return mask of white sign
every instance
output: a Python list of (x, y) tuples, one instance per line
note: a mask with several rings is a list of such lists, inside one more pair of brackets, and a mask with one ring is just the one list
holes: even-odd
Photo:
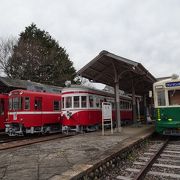
[(113, 129), (112, 114), (112, 107), (111, 103), (107, 102), (103, 102), (102, 105), (102, 135), (104, 135), (104, 130), (105, 130), (104, 126), (110, 125), (111, 127), (111, 134), (113, 134)]
[(112, 117), (112, 107), (111, 103), (107, 102), (103, 102), (102, 105), (102, 118), (105, 119), (111, 119)]

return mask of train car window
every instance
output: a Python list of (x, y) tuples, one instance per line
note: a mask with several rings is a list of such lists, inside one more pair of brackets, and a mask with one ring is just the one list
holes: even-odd
[(165, 91), (163, 90), (161, 91), (157, 91), (158, 107), (159, 106), (165, 106), (166, 105), (165, 98)]
[(123, 109), (126, 109), (126, 104), (127, 103), (123, 102)]
[(22, 98), (16, 97), (14, 97), (13, 100), (13, 110), (21, 110), (22, 108)]
[(123, 101), (120, 101), (120, 109), (123, 109)]
[(128, 101), (128, 110), (130, 110), (130, 103)]
[(123, 105), (123, 109), (126, 109), (126, 102), (124, 100)]
[(9, 110), (12, 110), (12, 98), (9, 98), (9, 103), (8, 104), (9, 106)]
[(89, 98), (89, 107), (94, 107), (93, 102), (94, 104), (93, 98), (94, 97), (90, 95)]
[(26, 110), (30, 110), (30, 98), (29, 97), (25, 97), (24, 100), (25, 105), (24, 108)]
[(72, 97), (66, 97), (66, 108), (72, 108)]
[(60, 110), (60, 101), (54, 101), (54, 110)]
[(34, 107), (35, 110), (42, 110), (42, 98), (35, 98)]
[(96, 102), (95, 100), (96, 104), (96, 107), (99, 108), (100, 106), (100, 101), (98, 97), (96, 97)]
[(4, 115), (4, 100), (2, 99), (0, 99), (0, 115)]
[(79, 100), (79, 96), (74, 96), (74, 108), (79, 108), (80, 104)]
[(102, 103), (104, 100), (105, 99), (100, 99), (100, 108), (102, 108)]
[(65, 98), (63, 96), (62, 101), (62, 108), (65, 108)]
[(128, 104), (129, 103), (125, 102), (125, 107), (126, 111), (128, 108)]
[(168, 91), (169, 105), (180, 105), (180, 90), (171, 90), (169, 91)]
[(81, 96), (81, 107), (83, 108), (87, 107), (87, 96)]

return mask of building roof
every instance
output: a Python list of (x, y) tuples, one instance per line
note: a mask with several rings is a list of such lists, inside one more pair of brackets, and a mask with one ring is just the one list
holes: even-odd
[(34, 82), (27, 80), (12, 79), (7, 77), (0, 77), (0, 88), (1, 86), (0, 91), (3, 92), (8, 92), (14, 89), (24, 89), (37, 91), (42, 92), (47, 92), (60, 93), (62, 88), (57, 86), (47, 85), (35, 82)]
[(152, 86), (155, 81), (156, 83), (156, 79), (142, 64), (114, 54), (107, 51), (101, 51), (97, 56), (86, 65), (77, 72), (77, 74), (81, 76), (89, 79), (94, 81), (95, 82), (101, 83), (114, 87), (115, 83), (115, 72), (116, 70), (119, 77), (119, 83), (120, 83), (119, 87), (120, 89), (125, 91), (126, 92), (131, 93), (132, 89), (132, 80), (135, 88), (136, 94), (142, 94), (146, 93), (153, 88), (152, 87)]

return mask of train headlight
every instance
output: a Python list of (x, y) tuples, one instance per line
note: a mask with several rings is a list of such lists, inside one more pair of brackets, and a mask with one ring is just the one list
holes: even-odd
[(156, 119), (159, 121), (161, 121), (161, 119)]
[(168, 118), (168, 121), (172, 121), (173, 119), (172, 118)]

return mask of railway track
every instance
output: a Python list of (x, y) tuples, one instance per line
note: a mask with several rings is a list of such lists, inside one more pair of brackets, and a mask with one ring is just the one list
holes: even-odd
[(18, 141), (21, 140), (29, 138), (27, 137), (10, 137), (6, 134), (5, 133), (3, 134), (4, 133), (0, 134), (0, 144), (6, 143), (14, 141)]
[(57, 139), (62, 138), (67, 138), (74, 135), (75, 134), (61, 134), (57, 133), (59, 134), (53, 134), (41, 136), (36, 136), (20, 137), (10, 137), (3, 135), (5, 137), (0, 137), (0, 151), (3, 150), (4, 150), (20, 147), (33, 144), (43, 142)]
[(131, 167), (125, 168), (123, 174), (118, 175), (115, 179), (122, 180), (147, 180), (152, 179), (150, 180), (169, 179), (167, 180), (174, 179), (180, 179), (180, 141), (172, 141), (166, 140), (164, 141), (159, 141), (153, 144), (149, 147), (147, 151), (146, 151), (139, 157), (133, 163)]

